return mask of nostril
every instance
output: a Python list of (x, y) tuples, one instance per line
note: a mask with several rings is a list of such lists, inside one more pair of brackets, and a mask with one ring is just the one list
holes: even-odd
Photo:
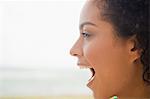
[(70, 55), (75, 56), (82, 56), (82, 49), (79, 47), (75, 46), (71, 48), (70, 51)]
[(75, 56), (77, 56), (77, 51), (74, 47), (70, 49), (70, 55)]
[(73, 54), (72, 56), (79, 56), (77, 54)]
[(70, 55), (74, 56), (78, 56), (77, 55), (74, 51), (70, 50)]
[(75, 54), (71, 48), (70, 53), (70, 55), (75, 56)]
[(75, 57), (79, 56), (79, 52), (78, 54), (76, 50), (70, 50), (70, 55), (73, 56), (77, 56)]

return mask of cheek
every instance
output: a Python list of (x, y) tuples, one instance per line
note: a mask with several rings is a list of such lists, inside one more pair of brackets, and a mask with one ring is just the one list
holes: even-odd
[(103, 41), (97, 40), (94, 41), (87, 44), (84, 48), (84, 54), (87, 59), (94, 67), (96, 69), (102, 70), (102, 71), (106, 73), (111, 71), (114, 67), (114, 70), (117, 70), (117, 66), (122, 67), (124, 67), (121, 65), (127, 65), (128, 61), (127, 63), (128, 59), (127, 61), (128, 58), (125, 50), (123, 49), (126, 49), (122, 46), (117, 45), (113, 44), (113, 40), (106, 40), (108, 39), (104, 40), (103, 38)]
[(116, 90), (120, 90), (121, 87), (126, 83), (127, 83), (130, 78), (128, 78), (131, 73), (131, 69), (128, 62), (128, 58), (127, 54), (125, 50), (125, 48), (113, 44), (112, 41), (108, 40), (104, 42), (98, 43), (96, 42), (100, 42), (95, 40), (96, 41), (91, 42), (85, 46), (84, 52), (87, 59), (91, 64), (95, 70), (96, 72), (96, 80), (98, 84), (96, 85), (101, 85), (96, 87), (99, 87), (101, 93), (105, 93), (106, 90), (107, 94), (110, 90), (111, 89), (112, 91)]

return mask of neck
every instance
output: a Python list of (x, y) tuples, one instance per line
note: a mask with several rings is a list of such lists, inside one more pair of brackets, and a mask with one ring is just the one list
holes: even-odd
[[(136, 99), (146, 99), (144, 98), (148, 99), (147, 98), (149, 99), (150, 97), (150, 93), (149, 95), (150, 91), (150, 86), (145, 86), (147, 85), (143, 84), (141, 85), (140, 85), (134, 88), (132, 87), (128, 87), (128, 91), (127, 89), (126, 92), (124, 94), (120, 95), (120, 98), (118, 99), (127, 99), (131, 98)], [(118, 97), (119, 97), (119, 96), (118, 95)]]
[(150, 84), (149, 86), (147, 85), (146, 84), (143, 80), (142, 76), (140, 75), (143, 75), (143, 71), (141, 70), (143, 70), (141, 65), (138, 66), (139, 65), (135, 65), (137, 66), (140, 68), (136, 68), (135, 71), (134, 78), (133, 79), (127, 87), (126, 85), (126, 87), (122, 93), (123, 94), (119, 94), (120, 98), (118, 99), (131, 99), (129, 98), (138, 99), (146, 99), (144, 98), (148, 99), (147, 98), (149, 99), (150, 97)]

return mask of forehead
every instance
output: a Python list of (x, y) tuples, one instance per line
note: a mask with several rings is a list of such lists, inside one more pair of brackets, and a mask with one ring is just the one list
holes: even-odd
[(98, 6), (97, 8), (95, 0), (87, 0), (81, 12), (80, 17), (80, 23), (82, 23), (87, 22), (85, 21), (97, 23), (100, 19), (101, 15), (100, 17), (100, 9), (98, 9)]

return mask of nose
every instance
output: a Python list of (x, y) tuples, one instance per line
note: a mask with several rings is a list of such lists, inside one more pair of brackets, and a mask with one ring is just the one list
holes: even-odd
[(70, 50), (70, 54), (73, 56), (79, 57), (83, 55), (82, 48), (82, 44), (81, 40), (78, 39), (71, 49)]

